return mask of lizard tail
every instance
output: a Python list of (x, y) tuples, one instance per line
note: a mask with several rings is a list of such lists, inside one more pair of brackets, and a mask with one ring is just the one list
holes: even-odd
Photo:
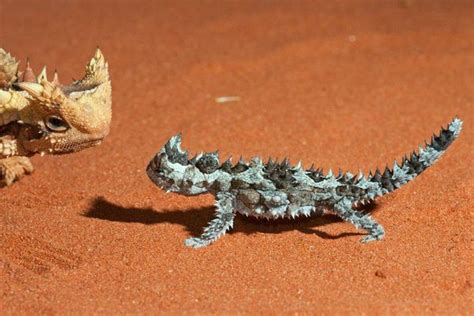
[(441, 129), (438, 135), (433, 135), (429, 144), (425, 143), (425, 147), (420, 146), (418, 154), (414, 151), (408, 156), (404, 157), (400, 166), (395, 160), (393, 169), (386, 167), (382, 174), (378, 168), (374, 174), (370, 173), (367, 180), (373, 182), (380, 184), (380, 189), (377, 195), (384, 195), (397, 189), (411, 180), (420, 174), (426, 169), (435, 163), (451, 144), (460, 134), (463, 122), (459, 118), (455, 117), (447, 127)]

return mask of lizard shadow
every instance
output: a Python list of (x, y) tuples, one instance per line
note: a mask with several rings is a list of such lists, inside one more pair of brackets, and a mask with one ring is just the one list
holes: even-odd
[[(214, 206), (203, 207), (199, 208), (177, 209), (164, 209), (158, 212), (152, 208), (144, 208), (124, 207), (108, 201), (102, 197), (97, 197), (92, 202), (91, 207), (81, 216), (114, 222), (133, 223), (138, 223), (149, 225), (164, 223), (178, 224), (184, 227), (191, 236), (199, 236), (206, 225), (213, 218), (214, 210)], [(252, 218), (239, 215), (235, 218), (234, 229), (228, 233), (243, 233), (248, 235), (260, 232), (261, 233), (279, 234), (283, 232), (297, 230), (306, 234), (314, 234), (324, 239), (335, 239), (357, 235), (364, 235), (364, 233), (354, 232), (347, 232), (336, 235), (332, 235), (316, 229), (315, 228), (324, 226), (343, 221), (335, 215), (328, 214), (320, 217), (302, 217), (295, 219), (287, 219), (269, 220)]]

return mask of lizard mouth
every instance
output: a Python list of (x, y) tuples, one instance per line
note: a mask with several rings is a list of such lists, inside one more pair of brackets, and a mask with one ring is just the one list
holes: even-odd
[(33, 153), (38, 152), (42, 154), (47, 153), (57, 155), (66, 154), (76, 152), (86, 148), (93, 147), (99, 145), (104, 138), (100, 136), (94, 137), (82, 137), (79, 135), (69, 134), (67, 138), (63, 136), (59, 136), (45, 129), (40, 126), (23, 124), (21, 127), (21, 135), (20, 139), (23, 139), (22, 144), (27, 151)]
[(174, 192), (179, 190), (179, 187), (176, 185), (174, 180), (169, 178), (164, 175), (161, 169), (161, 162), (163, 157), (163, 153), (159, 153), (153, 157), (146, 168), (146, 172), (150, 180), (158, 186), (164, 190)]
[(160, 154), (158, 154), (154, 156), (149, 163), (146, 169), (147, 174), (152, 181), (158, 184), (158, 182), (162, 183), (158, 179), (157, 175), (160, 174), (160, 168), (162, 155)]
[(57, 145), (53, 147), (53, 152), (52, 150), (51, 154), (58, 155), (66, 154), (76, 152), (87, 148), (96, 146), (101, 144), (102, 138), (98, 138), (96, 139), (85, 140), (83, 141), (77, 142), (57, 143)]
[(39, 140), (45, 137), (48, 133), (48, 131), (38, 126), (31, 125), (27, 125), (25, 124), (22, 132), (23, 132), (24, 139), (28, 141), (32, 141)]
[(157, 154), (149, 163), (147, 167), (147, 171), (148, 170), (152, 172), (158, 172), (161, 164), (162, 154)]

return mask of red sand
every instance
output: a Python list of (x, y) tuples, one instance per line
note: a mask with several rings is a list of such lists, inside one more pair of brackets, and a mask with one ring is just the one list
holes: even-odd
[[(114, 91), (114, 114), (111, 134), (102, 146), (69, 156), (34, 158), (36, 173), (1, 192), (0, 305), (3, 314), (32, 313), (231, 313), (416, 313), (473, 314), (472, 219), (474, 182), (472, 169), (474, 110), (474, 7), (472, 1), (373, 1), (267, 2), (173, 1), (160, 3), (124, 1), (116, 2), (1, 1), (0, 45), (24, 60), (28, 55), (38, 71), (47, 62), (51, 72), (57, 67), (63, 80), (82, 75), (84, 65), (99, 44), (109, 61)], [(185, 249), (183, 239), (200, 233), (201, 227), (212, 218), (212, 197), (187, 198), (162, 192), (147, 179), (144, 169), (149, 159), (170, 136), (181, 130), (185, 147), (193, 151), (220, 149), (221, 155), (290, 157), (294, 161), (356, 171), (381, 167), (415, 148), (456, 114), (465, 121), (463, 134), (436, 165), (404, 188), (380, 200), (374, 216), (386, 228), (386, 240), (365, 245), (359, 244), (360, 232), (332, 217), (269, 224), (238, 218), (234, 231), (204, 250)], [(228, 95), (240, 95), (240, 102), (217, 104), (213, 98)]]

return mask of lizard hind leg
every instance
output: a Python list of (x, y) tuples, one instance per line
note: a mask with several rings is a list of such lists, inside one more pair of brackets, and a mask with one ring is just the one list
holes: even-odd
[(216, 216), (208, 225), (204, 230), (203, 234), (200, 237), (190, 238), (185, 241), (185, 245), (189, 247), (196, 248), (206, 247), (218, 239), (225, 234), (227, 230), (233, 227), (233, 223), (235, 215), (234, 204), (235, 206), (235, 196), (230, 193), (226, 192), (217, 194), (216, 201)]
[(367, 230), (368, 235), (362, 238), (361, 241), (362, 243), (366, 243), (371, 241), (383, 239), (384, 235), (384, 231), (383, 227), (367, 214), (365, 214), (354, 209), (351, 200), (344, 198), (336, 203), (333, 208), (336, 214), (344, 220), (344, 221), (352, 223), (357, 228), (361, 228)]
[(18, 180), (24, 176), (24, 175), (29, 174), (33, 172), (33, 166), (29, 158), (22, 156), (17, 156), (1, 159), (0, 160), (0, 187), (10, 186), (13, 182)]

